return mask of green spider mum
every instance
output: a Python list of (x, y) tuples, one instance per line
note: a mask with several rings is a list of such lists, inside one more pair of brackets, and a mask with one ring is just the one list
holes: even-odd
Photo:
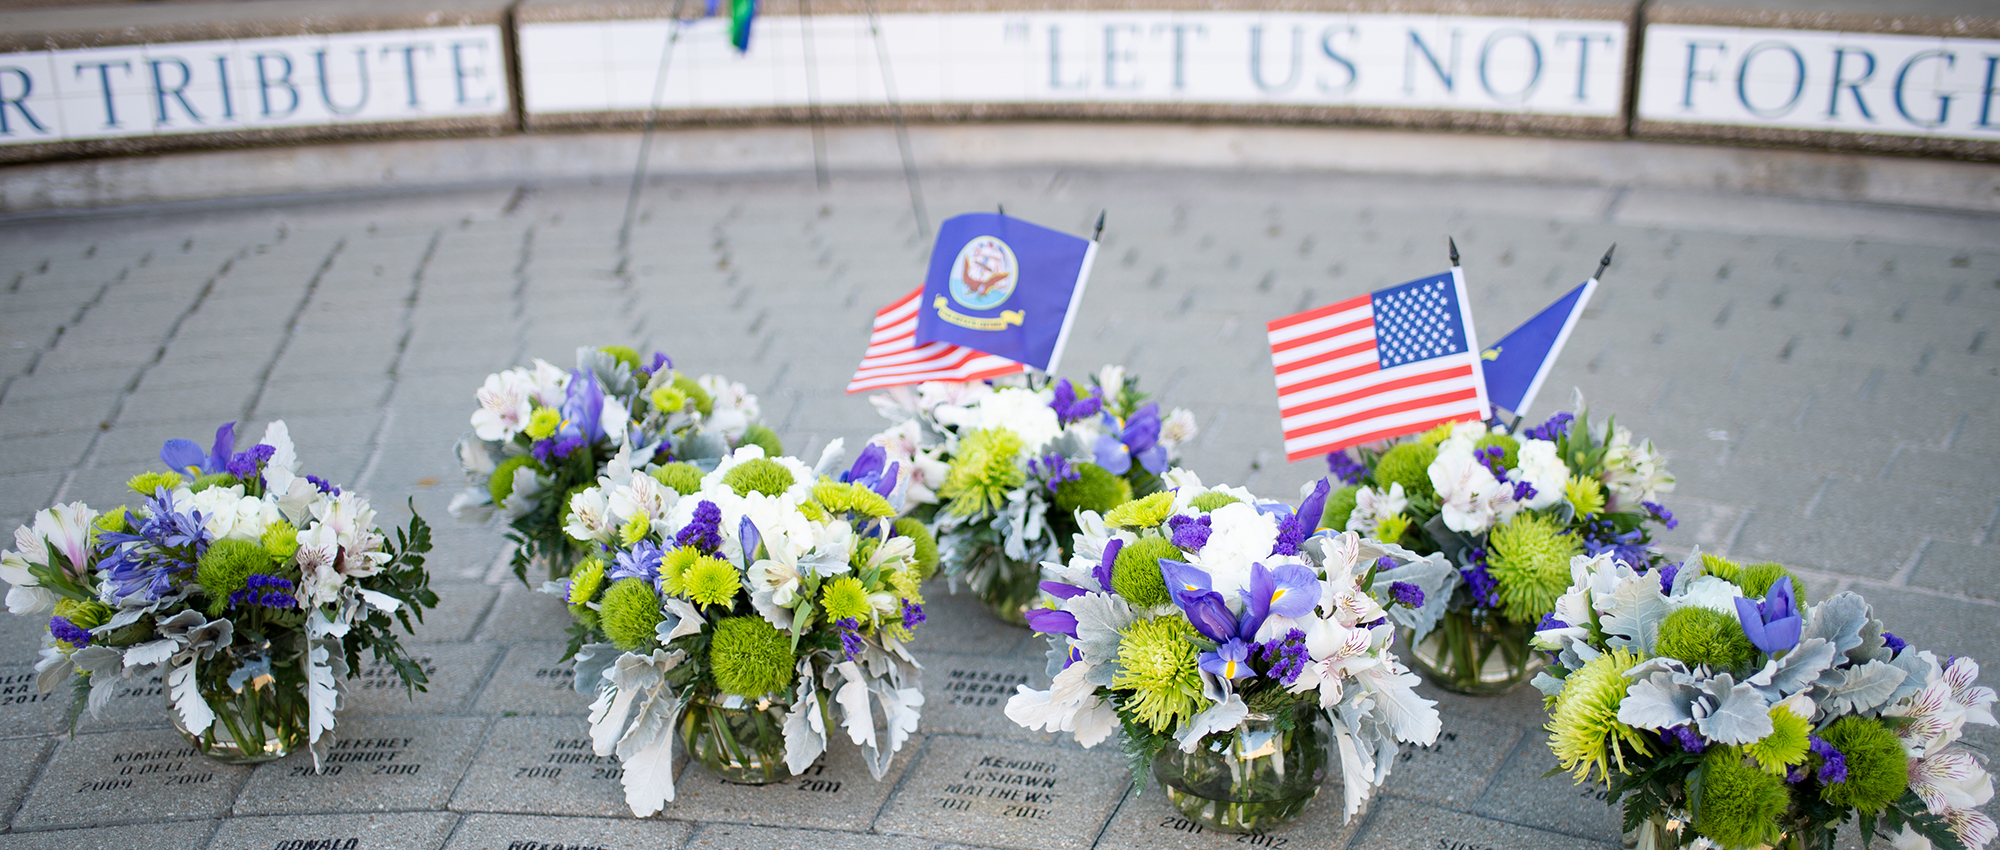
[(709, 652), (709, 667), (717, 687), (724, 692), (752, 699), (788, 691), (795, 675), (791, 639), (760, 617), (752, 615), (724, 618), (716, 624)]
[(561, 425), (561, 417), (559, 411), (552, 408), (543, 407), (534, 409), (524, 430), (528, 437), (534, 440), (539, 440), (551, 437)]
[(1373, 478), (1383, 490), (1387, 490), (1392, 483), (1401, 483), (1406, 494), (1431, 499), (1436, 495), (1428, 470), (1438, 453), (1435, 444), (1421, 441), (1397, 444), (1381, 455), (1373, 473)]
[(735, 491), (738, 496), (747, 496), (751, 491), (774, 497), (782, 494), (797, 482), (793, 472), (771, 458), (753, 458), (736, 465), (723, 474), (721, 482)]
[(1638, 730), (1617, 720), (1619, 707), (1631, 682), (1622, 674), (1641, 660), (1637, 654), (1621, 648), (1614, 648), (1592, 660), (1566, 677), (1561, 691), (1553, 698), (1552, 718), (1545, 728), (1550, 732), (1550, 748), (1564, 769), (1570, 770), (1580, 783), (1589, 778), (1594, 768), (1599, 780), (1608, 781), (1611, 763), (1616, 763), (1620, 771), (1624, 771), (1624, 754), (1627, 747), (1641, 755), (1651, 753)]
[(1120, 550), (1113, 565), (1112, 589), (1138, 607), (1152, 607), (1170, 602), (1170, 597), (1159, 562), (1162, 558), (1180, 560), (1186, 556), (1171, 541), (1157, 537), (1144, 537), (1123, 546)]
[(1715, 746), (1703, 757), (1704, 777), (1701, 790), (1700, 809), (1694, 824), (1696, 832), (1727, 847), (1738, 848), (1773, 843), (1782, 832), (1778, 822), (1788, 808), (1790, 796), (1782, 779), (1746, 763), (1741, 752), (1733, 747)]
[(660, 609), (660, 601), (651, 585), (642, 578), (626, 578), (613, 583), (605, 593), (599, 607), (600, 627), (613, 644), (623, 651), (633, 651), (654, 641), (656, 627), (663, 619)]
[(658, 574), (660, 586), (663, 593), (686, 596), (684, 577), (690, 567), (703, 557), (701, 551), (691, 546), (683, 546), (668, 550), (663, 555)]
[(1764, 772), (1779, 776), (1785, 775), (1788, 767), (1804, 761), (1809, 750), (1810, 722), (1783, 706), (1774, 706), (1767, 713), (1773, 724), (1773, 732), (1762, 739), (1744, 746), (1744, 753), (1754, 760)]
[(820, 603), (828, 621), (851, 619), (864, 624), (872, 620), (872, 607), (868, 599), (865, 586), (855, 576), (843, 576), (826, 584), (822, 589)]
[(658, 482), (683, 496), (695, 493), (700, 490), (703, 473), (691, 463), (677, 462), (663, 465), (652, 471), (651, 476)]
[(601, 557), (592, 556), (586, 559), (576, 567), (572, 573), (567, 601), (571, 606), (581, 606), (594, 599), (603, 586), (605, 575), (605, 564)]
[(1380, 541), (1390, 543), (1397, 543), (1403, 538), (1411, 524), (1411, 520), (1401, 513), (1380, 519), (1371, 536)]
[(689, 404), (689, 398), (687, 394), (670, 385), (653, 388), (648, 397), (655, 410), (666, 413), (679, 412)]
[(1595, 515), (1603, 511), (1606, 501), (1602, 484), (1597, 479), (1573, 474), (1564, 484), (1564, 495), (1566, 500), (1572, 507), (1577, 516)]
[(1133, 498), (1129, 482), (1093, 463), (1079, 463), (1072, 466), (1079, 478), (1058, 483), (1054, 497), (1054, 506), (1065, 515), (1071, 515), (1078, 511), (1087, 510), (1101, 514)]
[(133, 476), (127, 483), (128, 488), (143, 496), (152, 497), (158, 488), (164, 488), (170, 492), (180, 487), (187, 480), (177, 472), (146, 472)]
[(1119, 669), (1112, 682), (1112, 688), (1132, 692), (1123, 705), (1155, 732), (1166, 732), (1180, 727), (1194, 716), (1202, 693), (1196, 644), (1201, 635), (1181, 616), (1163, 616), (1136, 620), (1122, 631), (1118, 658)]
[(1494, 528), (1488, 537), (1489, 571), (1499, 583), (1498, 591), (1506, 616), (1515, 622), (1534, 623), (1554, 610), (1556, 600), (1567, 590), (1570, 583), (1570, 559), (1584, 551), (1576, 536), (1562, 533), (1565, 529), (1551, 518), (1531, 512), (1523, 512)]
[(998, 511), (1006, 505), (1008, 493), (1025, 483), (1026, 474), (1017, 461), (1025, 446), (1018, 434), (1003, 428), (987, 428), (959, 437), (957, 456), (939, 493), (951, 501), (946, 510), (958, 516), (972, 516), (987, 510)]
[(1692, 604), (1675, 611), (1661, 621), (1654, 648), (1655, 654), (1678, 659), (1691, 666), (1705, 664), (1716, 670), (1735, 670), (1746, 665), (1755, 657), (1756, 651), (1744, 632), (1737, 616)]

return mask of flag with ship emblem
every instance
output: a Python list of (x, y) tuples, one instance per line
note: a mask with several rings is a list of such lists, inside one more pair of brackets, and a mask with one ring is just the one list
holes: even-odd
[(998, 213), (970, 213), (952, 217), (940, 225), (919, 305), (914, 340), (917, 344), (946, 343), (1009, 359), (1050, 373), (1056, 370), (1093, 262), (1097, 243)]
[(1287, 460), (1294, 461), (1351, 446), (1424, 431), (1445, 422), (1485, 420), (1488, 407), (1478, 345), (1460, 268), (1271, 321), (1267, 326), (1276, 376)]

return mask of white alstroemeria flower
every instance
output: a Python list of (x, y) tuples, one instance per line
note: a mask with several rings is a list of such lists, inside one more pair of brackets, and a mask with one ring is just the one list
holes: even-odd
[(340, 546), (337, 532), (332, 526), (322, 523), (296, 533), (295, 538), (299, 546), (293, 561), (301, 569), (300, 597), (306, 607), (315, 608), (338, 601), (340, 588), (346, 578), (337, 568)]
[(1194, 440), (1199, 434), (1199, 428), (1193, 413), (1187, 409), (1176, 407), (1162, 421), (1159, 443), (1172, 453), (1175, 449)]
[(1736, 610), (1734, 599), (1742, 595), (1740, 589), (1734, 584), (1718, 577), (1704, 575), (1690, 582), (1683, 595), (1668, 597), (1668, 601), (1676, 609), (1691, 606), (1703, 607), (1735, 616)]
[(530, 378), (520, 370), (509, 370), (489, 375), (475, 395), (481, 407), (472, 414), (470, 421), (480, 439), (499, 441), (512, 439), (526, 427), (533, 410), (530, 398), (535, 389)]
[(1994, 791), (1991, 779), (1972, 752), (1959, 748), (1952, 748), (1912, 761), (1908, 769), (1909, 786), (1924, 802), (1931, 814), (1942, 816), (1952, 809), (1974, 809), (1992, 800)]
[(1333, 618), (1314, 618), (1307, 632), (1305, 644), (1310, 659), (1288, 690), (1293, 694), (1315, 689), (1319, 690), (1321, 706), (1330, 708), (1340, 703), (1345, 693), (1345, 683), (1359, 671), (1383, 663), (1373, 654), (1374, 638), (1370, 629), (1343, 623)]
[(334, 498), (315, 504), (312, 509), (320, 527), (330, 527), (336, 532), (340, 558), (335, 565), (342, 574), (352, 577), (363, 577), (377, 573), (390, 560), (388, 553), (380, 551), (384, 539), (375, 529), (375, 513), (366, 499), (352, 492), (344, 492)]
[(606, 523), (621, 529), (636, 516), (643, 516), (653, 532), (665, 536), (668, 528), (668, 519), (677, 499), (672, 490), (644, 472), (632, 471), (628, 482), (611, 490), (606, 500)]
[(949, 464), (940, 459), (938, 447), (926, 448), (923, 444), (923, 424), (918, 420), (910, 417), (870, 438), (870, 443), (882, 446), (885, 452), (885, 462), (898, 464), (899, 486), (905, 487), (905, 505), (936, 504), (939, 500), (936, 490), (941, 487), (948, 476), (950, 468)]
[(1098, 384), (1106, 395), (1114, 397), (1123, 390), (1126, 375), (1126, 371), (1123, 366), (1115, 364), (1106, 364), (1096, 373), (1095, 377)]
[(1340, 624), (1351, 627), (1361, 623), (1373, 622), (1386, 616), (1386, 611), (1359, 583), (1360, 576), (1366, 572), (1367, 566), (1360, 561), (1359, 537), (1355, 532), (1347, 531), (1316, 545), (1320, 545), (1325, 556), (1322, 565), (1325, 575), (1321, 583), (1318, 607), (1325, 615), (1337, 620)]
[(1984, 848), (2000, 838), (2000, 827), (1986, 814), (1976, 809), (1951, 809), (1944, 815), (1948, 827), (1964, 846), (1971, 848)]
[[(757, 396), (748, 392), (746, 386), (740, 382), (731, 381), (721, 375), (703, 375), (696, 382), (710, 396), (713, 402), (712, 411), (733, 411), (740, 413), (746, 423), (761, 418), (761, 408)], [(732, 439), (740, 437), (740, 432), (731, 435)]]
[(69, 562), (67, 572), (73, 576), (80, 576), (88, 571), (90, 562), (90, 530), (99, 513), (79, 501), (55, 506), (36, 512), (33, 521), (33, 533), (49, 544)]
[(1053, 396), (1051, 391), (1034, 391), (1023, 388), (1003, 388), (984, 398), (973, 412), (976, 417), (971, 426), (976, 429), (1005, 428), (1020, 436), (1027, 451), (1033, 453), (1061, 434), (1061, 426), (1058, 418), (1049, 404)]
[(1162, 476), (1166, 489), (1177, 492), (1177, 504), (1179, 494), (1189, 490), (1201, 490), (1203, 486), (1198, 474), (1191, 470), (1176, 466), (1170, 469)]
[(1943, 669), (1944, 680), (1951, 686), (1954, 699), (1965, 708), (1967, 722), (1991, 726), (1998, 725), (1990, 707), (1997, 700), (1994, 689), (1976, 685), (1980, 666), (1967, 656), (1959, 656)]
[(1663, 458), (1648, 438), (1634, 445), (1631, 431), (1619, 426), (1608, 441), (1603, 461), (1605, 468), (1602, 479), (1606, 487), (1607, 510), (1632, 510), (1642, 501), (1657, 501), (1660, 494), (1674, 491), (1675, 477), (1665, 469)]
[(1965, 709), (1953, 696), (1951, 685), (1940, 675), (1927, 682), (1922, 689), (1882, 712), (1884, 716), (1904, 718), (1906, 723), (1896, 725), (1893, 730), (1903, 743), (1906, 753), (1913, 757), (1932, 756), (1961, 736), (1966, 717)]
[(916, 391), (908, 385), (902, 385), (869, 396), (869, 401), (879, 414), (890, 421), (900, 423), (916, 416), (920, 408)]
[(1470, 444), (1453, 440), (1441, 445), (1437, 456), (1427, 471), (1436, 491), (1444, 524), (1452, 530), (1469, 534), (1483, 533), (1491, 528), (1498, 517), (1499, 502), (1506, 501), (1512, 488), (1503, 488), (1487, 468), (1473, 456)]
[(1210, 574), (1214, 591), (1218, 592), (1235, 608), (1241, 604), (1238, 591), (1248, 586), (1253, 562), (1268, 562), (1278, 534), (1275, 518), (1260, 513), (1249, 502), (1235, 502), (1209, 512), (1212, 525), (1210, 536), (1199, 552), (1189, 557), (1189, 561)]
[(46, 547), (41, 537), (35, 534), (29, 526), (21, 526), (16, 528), (14, 540), (15, 548), (0, 554), (0, 579), (4, 579), (10, 586), (6, 601), (9, 611), (14, 614), (28, 615), (45, 613), (53, 609), (56, 598), (52, 592), (42, 587), (29, 570), (30, 566), (47, 566)]
[(600, 408), (600, 425), (612, 446), (624, 447), (628, 440), (631, 420), (629, 410), (616, 396), (606, 393)]
[(1557, 455), (1556, 445), (1550, 441), (1529, 439), (1521, 441), (1517, 454), (1517, 468), (1508, 471), (1509, 482), (1527, 481), (1535, 490), (1535, 494), (1519, 506), (1530, 509), (1540, 509), (1552, 506), (1565, 497), (1565, 488), (1570, 472)]
[[(275, 420), (268, 424), (259, 444), (271, 446), (273, 450), (272, 456), (266, 461), (262, 472), (267, 498), (287, 493), (299, 473), (299, 460), (286, 423), (282, 420)], [(464, 449), (460, 447), (461, 458), (464, 462)], [(490, 475), (490, 466), (485, 473)]]
[(534, 362), (531, 370), (511, 370), (525, 375), (530, 388), (530, 395), (533, 401), (540, 406), (560, 409), (567, 397), (567, 388), (572, 379), (571, 371), (563, 369), (538, 358)]
[(1096, 693), (1096, 687), (1087, 680), (1094, 666), (1079, 660), (1055, 675), (1050, 691), (1038, 691), (1023, 685), (1017, 686), (1017, 693), (1009, 699), (1004, 712), (1009, 719), (1024, 727), (1052, 732), (1072, 732), (1080, 746), (1090, 748), (1108, 738), (1118, 725), (1116, 711)]
[(1392, 482), (1386, 493), (1365, 485), (1358, 488), (1355, 494), (1356, 502), (1344, 530), (1365, 534), (1373, 533), (1382, 520), (1403, 512), (1408, 507), (1408, 498), (1401, 484)]
[(601, 487), (592, 487), (572, 495), (569, 504), (570, 512), (564, 531), (573, 539), (584, 542), (613, 543), (617, 529), (609, 525), (608, 508), (608, 499)]
[(917, 387), (917, 404), (920, 409), (927, 411), (941, 424), (958, 427), (960, 420), (969, 415), (969, 410), (994, 393), (995, 389), (984, 382), (924, 382)]

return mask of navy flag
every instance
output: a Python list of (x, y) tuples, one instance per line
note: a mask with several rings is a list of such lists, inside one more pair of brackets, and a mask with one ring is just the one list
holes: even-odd
[(1588, 279), (1481, 353), (1481, 364), (1490, 401), (1494, 407), (1507, 409), (1519, 417), (1524, 417), (1598, 284), (1597, 274)]
[(972, 213), (955, 216), (941, 223), (918, 308), (915, 343), (942, 342), (1009, 359), (1050, 373), (1056, 371), (1095, 256), (1097, 243), (997, 213)]

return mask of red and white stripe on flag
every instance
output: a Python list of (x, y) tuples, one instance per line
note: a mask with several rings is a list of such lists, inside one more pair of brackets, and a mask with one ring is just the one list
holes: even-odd
[(919, 300), (924, 290), (921, 286), (876, 314), (869, 345), (863, 359), (846, 390), (848, 394), (927, 381), (973, 381), (1026, 371), (1027, 367), (1019, 362), (960, 346), (943, 343), (915, 344)]
[(1267, 326), (1275, 371), (1287, 461), (1295, 461), (1355, 445), (1421, 432), (1446, 422), (1483, 420), (1487, 413), (1480, 377), (1478, 349), (1382, 368), (1372, 294), (1368, 294), (1271, 321)]

